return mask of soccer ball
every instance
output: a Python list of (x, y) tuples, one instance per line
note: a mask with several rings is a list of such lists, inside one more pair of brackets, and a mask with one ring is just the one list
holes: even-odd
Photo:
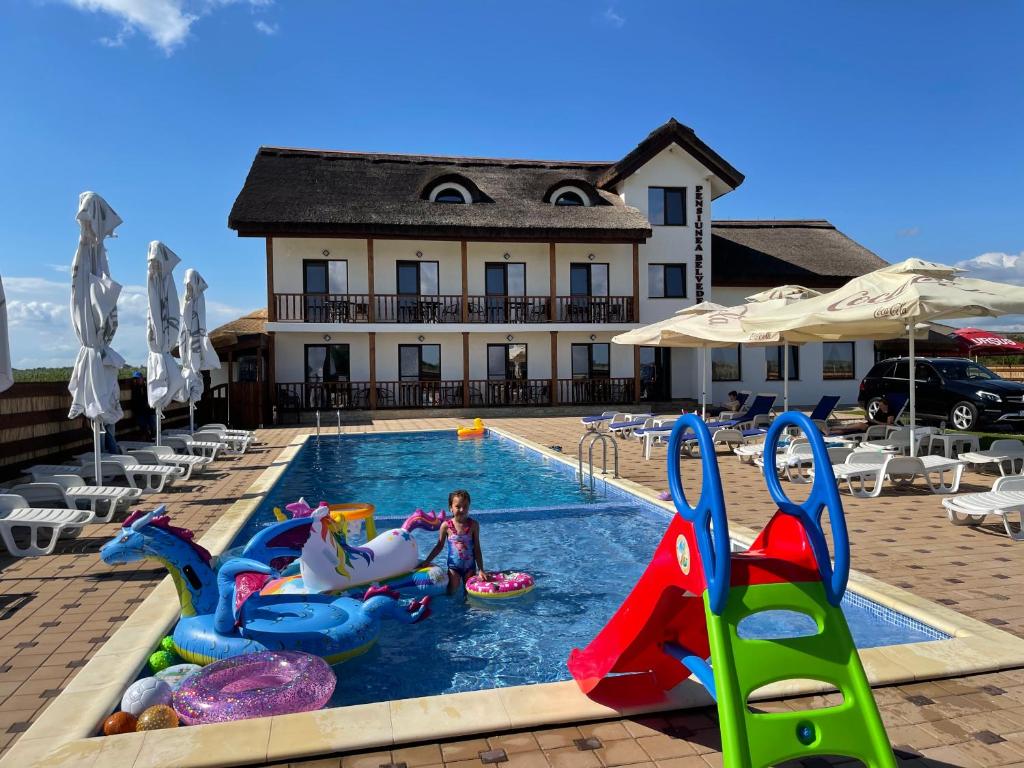
[(123, 695), (121, 709), (137, 717), (148, 708), (160, 704), (170, 705), (172, 698), (172, 690), (168, 683), (155, 677), (148, 677), (137, 681), (130, 686)]

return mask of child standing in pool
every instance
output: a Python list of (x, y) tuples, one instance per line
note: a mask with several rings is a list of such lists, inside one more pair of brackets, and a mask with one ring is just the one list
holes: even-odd
[(448, 545), (447, 564), (449, 572), (449, 580), (448, 593), (453, 592), (459, 585), (475, 574), (483, 581), (490, 580), (484, 569), (484, 562), (480, 544), (479, 523), (469, 517), (470, 495), (468, 491), (460, 489), (450, 493), (448, 501), (451, 518), (441, 526), (437, 542), (427, 557), (417, 567), (424, 567), (431, 564), (444, 546)]

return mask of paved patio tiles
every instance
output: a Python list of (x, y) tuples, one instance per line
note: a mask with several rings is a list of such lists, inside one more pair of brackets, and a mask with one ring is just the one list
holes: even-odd
[[(52, 557), (18, 560), (0, 554), (0, 753), (7, 748), (166, 574), (151, 562), (109, 568), (97, 558), (98, 548), (117, 531), (114, 524), (92, 526), (77, 539), (62, 542)], [(921, 490), (887, 490), (878, 500), (844, 498), (855, 568), (1017, 635), (1024, 635), (1024, 546), (1008, 541), (1001, 527), (957, 528), (945, 520), (938, 497)], [(704, 768), (722, 765), (714, 710), (697, 710), (637, 719), (622, 719), (460, 739), (436, 744), (405, 745), (390, 751), (329, 756), (289, 764), (306, 768), (370, 768), (405, 763), (407, 768), (480, 768), (482, 753), (504, 753), (505, 760), (493, 764), (510, 768), (612, 768), (625, 764), (637, 768)], [(901, 766), (951, 768), (1024, 766), (1024, 669), (874, 689)], [(214, 473), (194, 478), (187, 488), (146, 498), (146, 508), (166, 502), (176, 523), (202, 534), (248, 487), (300, 430), (280, 428), (259, 432), (265, 444), (239, 457), (216, 462)], [(773, 512), (758, 470), (722, 452), (719, 456), (730, 519), (738, 524), (759, 529)], [(572, 459), (582, 431), (577, 417), (491, 419), (488, 423), (546, 446), (558, 445)], [(619, 440), (621, 475), (659, 492), (666, 489), (664, 448), (657, 448), (651, 461), (643, 461), (638, 442)], [(342, 426), (344, 431), (399, 431), (453, 427), (462, 420), (417, 418)], [(683, 460), (683, 478), (688, 491), (699, 492), (699, 462)], [(993, 476), (967, 472), (962, 490), (990, 489)], [(805, 709), (814, 698), (758, 703), (763, 708)], [(855, 765), (849, 761), (807, 760), (785, 768)], [(796, 501), (805, 495), (808, 487), (783, 483)]]

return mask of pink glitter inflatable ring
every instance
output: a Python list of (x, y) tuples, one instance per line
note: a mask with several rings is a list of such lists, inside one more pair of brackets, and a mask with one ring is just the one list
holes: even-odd
[(336, 684), (336, 677), (330, 666), (320, 657), (296, 651), (265, 651), (257, 653), (235, 656), (215, 662), (186, 680), (173, 694), (173, 706), (185, 724), (194, 725), (238, 720), (316, 710), (321, 709), (331, 697)]
[(528, 573), (516, 571), (506, 571), (504, 572), (489, 572), (490, 581), (484, 581), (475, 575), (468, 578), (465, 583), (467, 594), (473, 597), (491, 599), (511, 598), (524, 595), (533, 590), (535, 583), (533, 577)]

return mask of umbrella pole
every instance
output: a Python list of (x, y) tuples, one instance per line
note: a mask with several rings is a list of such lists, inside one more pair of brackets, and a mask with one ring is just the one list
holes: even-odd
[(910, 453), (911, 457), (916, 456), (915, 425), (916, 423), (916, 388), (915, 343), (914, 323), (912, 321), (909, 326), (909, 398), (910, 420)]
[(190, 434), (195, 431), (194, 424), (194, 402), (190, 397), (189, 404), (189, 415), (190, 423), (189, 432)]
[(784, 371), (784, 412), (788, 410), (788, 374), (789, 370), (788, 361), (788, 344), (783, 344), (783, 349), (784, 363), (783, 367)]
[(707, 370), (707, 345), (701, 348), (702, 363), (701, 366), (701, 375), (702, 401), (701, 416), (702, 420), (706, 420), (706, 406)]
[(101, 454), (102, 450), (100, 432), (100, 423), (98, 418), (92, 419), (93, 425), (94, 451), (94, 459), (95, 485), (103, 485), (103, 480), (101, 474)]
[(156, 445), (159, 446), (161, 445), (161, 424), (163, 416), (161, 407), (156, 410), (156, 432), (155, 437)]

